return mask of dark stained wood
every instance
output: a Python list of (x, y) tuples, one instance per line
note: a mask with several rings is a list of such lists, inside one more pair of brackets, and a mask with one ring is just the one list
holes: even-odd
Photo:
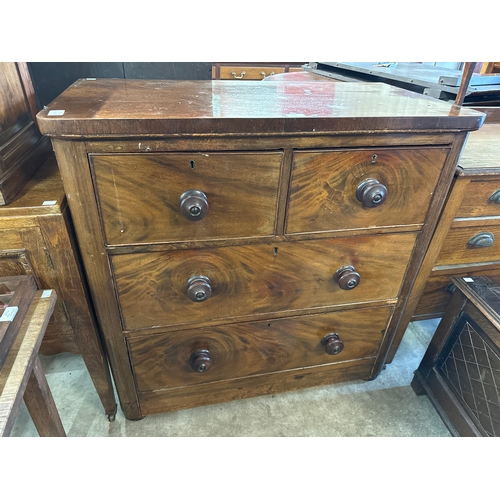
[(7, 205), (40, 166), (50, 153), (50, 143), (40, 133), (35, 122), (35, 115), (38, 110), (33, 89), (25, 63), (1, 62), (0, 67), (0, 205)]
[[(74, 179), (73, 174), (75, 170), (83, 169), (88, 172), (89, 167), (84, 143), (74, 142), (52, 141), (57, 160), (64, 182), (66, 191), (70, 194), (68, 201), (71, 209), (72, 217), (77, 232), (78, 244), (83, 261), (100, 328), (107, 345), (107, 350), (122, 409), (127, 418), (139, 418), (143, 416), (140, 412), (133, 380), (128, 359), (128, 352), (121, 333), (119, 314), (114, 295), (114, 289), (109, 276), (109, 266), (107, 257), (103, 251), (104, 243), (91, 177), (80, 176)], [(85, 238), (84, 234), (91, 234), (93, 238)], [(75, 158), (79, 158), (79, 163), (75, 163)]]
[[(333, 305), (396, 298), (398, 294), (415, 241), (416, 233), (397, 234), (296, 242), (273, 245), (231, 246), (214, 249), (199, 249), (171, 252), (153, 252), (141, 254), (115, 255), (111, 258), (124, 328), (130, 330), (166, 325), (185, 324), (221, 318), (233, 318), (265, 313), (322, 307)], [(187, 282), (194, 275), (207, 276), (212, 282), (212, 296), (204, 302), (194, 304), (187, 295)], [(335, 271), (345, 265), (354, 265), (361, 278), (360, 284), (352, 290), (342, 290), (334, 278)]]
[[(355, 310), (326, 314), (317, 314), (293, 318), (218, 326), (214, 328), (197, 329), (185, 332), (134, 338), (129, 341), (132, 364), (139, 392), (144, 392), (176, 387), (180, 387), (273, 372), (347, 361), (375, 356), (392, 307), (376, 309)], [(212, 361), (212, 367), (204, 373), (195, 373), (190, 366), (191, 355), (198, 350), (208, 350)], [(344, 349), (337, 355), (328, 355), (321, 341), (324, 336), (333, 332), (337, 332), (344, 342)]]
[(142, 412), (147, 415), (167, 411), (176, 411), (182, 409), (264, 395), (355, 380), (366, 380), (369, 376), (373, 362), (373, 358), (366, 358), (339, 363), (275, 372), (235, 379), (231, 379), (204, 384), (147, 392), (138, 394)]
[(36, 92), (42, 107), (49, 104), (55, 98), (73, 83), (80, 78), (124, 78), (124, 68), (123, 63), (119, 62), (29, 62), (28, 65)]
[(51, 392), (41, 365), (39, 358), (37, 356), (33, 368), (24, 393), (24, 400), (40, 437), (67, 437)]
[(485, 107), (477, 106), (473, 106), (473, 110), (474, 109), (481, 112), (486, 114), (485, 124), (500, 123), (500, 106), (483, 106)]
[(476, 63), (474, 62), (466, 62), (464, 66), (461, 81), (460, 86), (455, 99), (454, 104), (457, 106), (462, 106), (463, 103), (468, 90), (469, 84), (471, 80), (474, 70)]
[[(108, 244), (147, 243), (271, 235), (275, 233), (278, 186), (282, 157), (282, 153), (223, 153), (203, 152), (176, 154), (112, 155), (97, 155), (91, 157), (96, 180), (97, 191)], [(208, 215), (201, 220), (187, 220), (181, 212), (179, 199), (182, 194), (191, 189), (201, 190), (208, 199)]]
[[(287, 221), (287, 233), (298, 233), (347, 229), (365, 227), (402, 225), (407, 224), (422, 224), (438, 178), (449, 150), (440, 148), (384, 149), (356, 150), (307, 152), (295, 151)], [(356, 196), (357, 187), (366, 179), (376, 179), (387, 188), (386, 200), (377, 207), (367, 208)]]
[(116, 403), (107, 361), (86, 289), (72, 232), (72, 226), (61, 179), (55, 159), (52, 155), (18, 194), (9, 206), (0, 208), (0, 275), (23, 274), (33, 275), (40, 288), (54, 288), (60, 296), (48, 325), (40, 351), (42, 354), (51, 355), (66, 351), (82, 355), (107, 415), (112, 416), (116, 413)]
[[(387, 336), (383, 341), (381, 348), (382, 355), (378, 357), (374, 371), (374, 375), (380, 372), (385, 362), (390, 363), (394, 356), (414, 312), (441, 247), (454, 216), (456, 208), (462, 201), (469, 180), (462, 178), (460, 184), (453, 181), (459, 155), (466, 139), (465, 135), (457, 135), (455, 145), (448, 156), (442, 172), (423, 228), (416, 245), (416, 251), (412, 256), (407, 276), (400, 294), (400, 299), (394, 315), (396, 319), (389, 327)], [(451, 185), (453, 189), (450, 194)]]
[[(252, 82), (211, 81), (103, 80), (79, 80), (37, 115), (40, 128), (44, 134), (54, 137), (84, 136), (89, 137), (117, 137), (129, 134), (137, 136), (164, 136), (174, 134), (278, 134), (301, 133), (311, 135), (327, 132), (351, 131), (362, 132), (408, 130), (429, 130), (438, 127), (442, 130), (478, 129), (484, 121), (484, 114), (463, 108), (456, 114), (451, 114), (452, 105), (383, 84), (324, 82), (294, 83)], [(48, 116), (49, 111), (64, 110), (63, 116)]]
[(498, 293), (500, 289), (500, 279), (498, 274), (488, 277), (452, 278), (456, 289), (440, 324), (433, 337), (416, 373), (417, 382), (413, 385), (419, 394), (424, 393), (430, 397), (452, 434), (462, 436), (500, 436), (500, 398), (497, 391), (500, 369), (500, 299)]
[[(485, 116), (466, 110), (452, 110), (451, 105), (383, 85), (349, 84), (330, 82), (234, 82), (110, 81), (79, 81), (52, 104), (66, 111), (58, 118), (38, 115), (44, 131), (53, 138), (97, 315), (106, 342), (125, 417), (136, 419), (151, 413), (356, 378), (376, 377), (382, 369), (405, 312), (408, 299), (445, 202), (467, 132), (480, 126)], [(131, 183), (121, 178), (119, 166), (113, 165), (114, 181), (108, 170), (105, 190), (89, 159), (110, 161), (106, 156), (133, 157), (150, 165), (155, 159), (204, 153), (212, 155), (272, 155), (282, 151), (280, 172), (261, 193), (271, 193), (278, 210), (266, 213), (276, 232), (254, 235), (257, 221), (246, 219), (236, 237), (225, 234), (199, 236), (187, 230), (169, 241), (165, 235), (151, 237), (163, 218), (161, 199), (176, 173), (158, 183), (157, 170), (139, 165)], [(407, 151), (405, 172), (404, 188), (410, 186), (408, 198), (419, 192), (423, 201), (408, 223), (405, 219), (408, 205), (392, 207), (392, 223), (367, 219), (358, 224), (355, 217), (335, 232), (314, 228), (291, 234), (286, 225), (287, 209), (293, 186), (292, 171), (294, 155), (301, 153), (328, 154), (341, 150), (359, 163), (358, 153), (370, 151), (370, 166), (374, 154), (401, 159)], [(311, 366), (311, 345), (301, 340), (302, 352), (285, 356), (293, 368), (269, 372), (277, 361), (261, 353), (273, 349), (278, 337), (284, 345), (285, 333), (270, 338), (267, 323), (311, 321), (314, 315), (349, 314), (363, 322), (355, 339), (368, 335), (366, 309), (378, 306), (394, 310), (380, 327), (373, 354), (350, 352), (351, 338), (339, 334), (345, 349), (329, 356), (321, 342), (329, 332), (323, 330), (315, 345), (327, 363)], [(140, 344), (141, 385), (148, 376), (146, 366), (158, 367), (183, 358), (186, 377), (217, 377), (218, 342), (223, 341), (231, 355), (222, 379), (190, 386), (172, 376), (165, 377), (157, 367), (148, 383), (164, 380), (153, 390), (139, 391), (130, 352)], [(125, 213), (142, 232), (135, 242), (105, 244), (118, 224), (116, 189)], [(350, 264), (360, 276), (360, 284), (349, 290), (341, 289), (334, 277), (338, 269)], [(263, 323), (260, 350), (256, 339), (245, 352), (244, 336), (231, 333), (254, 321)], [(221, 182), (220, 193), (232, 182), (242, 194), (247, 183), (262, 182), (259, 175), (217, 176)], [(319, 201), (313, 196), (317, 181), (304, 182), (301, 208), (304, 212)], [(204, 331), (214, 346), (189, 344)], [(205, 212), (211, 198), (200, 191), (195, 198)], [(169, 198), (178, 200), (182, 193), (199, 187), (190, 184)], [(336, 214), (337, 219), (345, 218), (352, 210), (350, 206)], [(269, 174), (275, 166), (262, 164), (258, 171)], [(381, 208), (390, 207), (391, 187)], [(234, 363), (250, 350), (250, 360)], [(355, 191), (364, 178), (354, 185), (353, 202), (359, 203)], [(210, 211), (197, 223), (201, 225), (210, 220)], [(305, 331), (285, 338), (305, 338)], [(185, 357), (174, 354), (190, 347)], [(171, 354), (152, 355), (164, 348)], [(330, 174), (326, 166), (320, 180)], [(143, 179), (156, 170), (148, 183)], [(258, 209), (250, 204), (249, 214)], [(391, 167), (379, 170), (384, 175)]]

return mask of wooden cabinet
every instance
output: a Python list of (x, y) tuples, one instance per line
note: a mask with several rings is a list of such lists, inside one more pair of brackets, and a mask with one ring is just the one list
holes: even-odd
[(0, 276), (33, 275), (40, 289), (48, 288), (56, 290), (58, 297), (40, 349), (41, 354), (51, 355), (62, 352), (80, 353), (88, 369), (107, 415), (113, 419), (117, 410), (108, 365), (87, 291), (74, 238), (71, 217), (55, 157), (51, 155), (7, 207), (0, 207)]
[(441, 322), (432, 339), (412, 382), (412, 386), (417, 394), (426, 394), (453, 435), (467, 437), (500, 437), (500, 329), (500, 279), (498, 273), (487, 277), (456, 277), (452, 279), (455, 290)]
[[(455, 288), (451, 281), (453, 277), (489, 276), (500, 270), (500, 195), (500, 124), (497, 116), (490, 116), (481, 129), (470, 134), (458, 163), (457, 171), (438, 225), (428, 250), (414, 288), (405, 314), (413, 320), (429, 319), (442, 316)], [(397, 333), (397, 338), (404, 334), (402, 326)], [(395, 352), (394, 347), (390, 354), (390, 360)]]
[[(450, 105), (380, 84), (340, 84), (333, 82), (230, 82), (119, 81), (107, 80), (78, 81), (38, 115), (41, 130), (51, 137), (65, 185), (93, 301), (106, 343), (123, 411), (130, 420), (153, 413), (348, 380), (374, 378), (380, 373), (453, 177), (459, 153), (468, 131), (480, 127), (485, 115), (467, 110), (452, 113)], [(52, 109), (65, 109), (64, 116), (48, 115)]]
[(306, 64), (302, 62), (279, 62), (275, 63), (263, 62), (249, 62), (245, 63), (239, 62), (230, 62), (224, 63), (215, 61), (212, 65), (212, 79), (217, 80), (262, 80), (267, 77), (279, 74), (297, 71), (302, 71), (301, 65)]
[(34, 118), (38, 110), (34, 91), (26, 63), (0, 62), (0, 205), (8, 204), (41, 165), (51, 152), (50, 142), (40, 134)]

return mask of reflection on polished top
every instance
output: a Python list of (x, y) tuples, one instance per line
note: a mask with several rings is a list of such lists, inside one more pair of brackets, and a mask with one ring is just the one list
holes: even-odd
[(321, 81), (303, 82), (250, 81), (246, 82), (97, 79), (93, 80), (78, 80), (37, 115), (41, 132), (50, 136), (76, 136), (144, 135), (232, 133), (260, 134), (269, 133), (320, 133), (332, 131), (448, 130), (453, 129), (473, 130), (481, 126), (485, 115), (476, 111), (455, 107), (451, 104), (380, 83), (361, 83)]

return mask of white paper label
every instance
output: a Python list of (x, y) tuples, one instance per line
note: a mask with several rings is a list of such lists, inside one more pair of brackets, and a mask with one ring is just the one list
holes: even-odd
[(96, 78), (86, 78), (86, 80), (96, 80)]
[(47, 115), (50, 116), (60, 116), (64, 115), (65, 111), (66, 110), (50, 110)]
[(51, 296), (52, 292), (52, 290), (44, 290), (42, 293), (41, 298), (47, 298)]
[(7, 307), (0, 318), (0, 322), (12, 322), (15, 317), (18, 311), (18, 306), (13, 306), (15, 307)]
[(45, 201), (41, 204), (44, 206), (47, 206), (56, 205), (57, 201), (55, 200), (51, 200), (49, 201)]
[(475, 281), (471, 278), (465, 277), (462, 279), (466, 282), (473, 282)]

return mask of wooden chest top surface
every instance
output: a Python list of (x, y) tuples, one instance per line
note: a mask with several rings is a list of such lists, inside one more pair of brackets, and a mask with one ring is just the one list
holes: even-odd
[(464, 169), (491, 168), (495, 168), (500, 169), (500, 123), (485, 123), (481, 129), (470, 134), (459, 162), (459, 166)]
[(457, 108), (450, 104), (380, 83), (354, 83), (325, 81), (301, 82), (265, 82), (134, 80), (109, 79), (81, 80), (76, 82), (37, 115), (41, 133), (55, 137), (85, 136), (90, 137), (193, 134), (263, 134), (345, 132), (407, 130), (474, 130), (481, 126), (485, 115), (475, 110)]

